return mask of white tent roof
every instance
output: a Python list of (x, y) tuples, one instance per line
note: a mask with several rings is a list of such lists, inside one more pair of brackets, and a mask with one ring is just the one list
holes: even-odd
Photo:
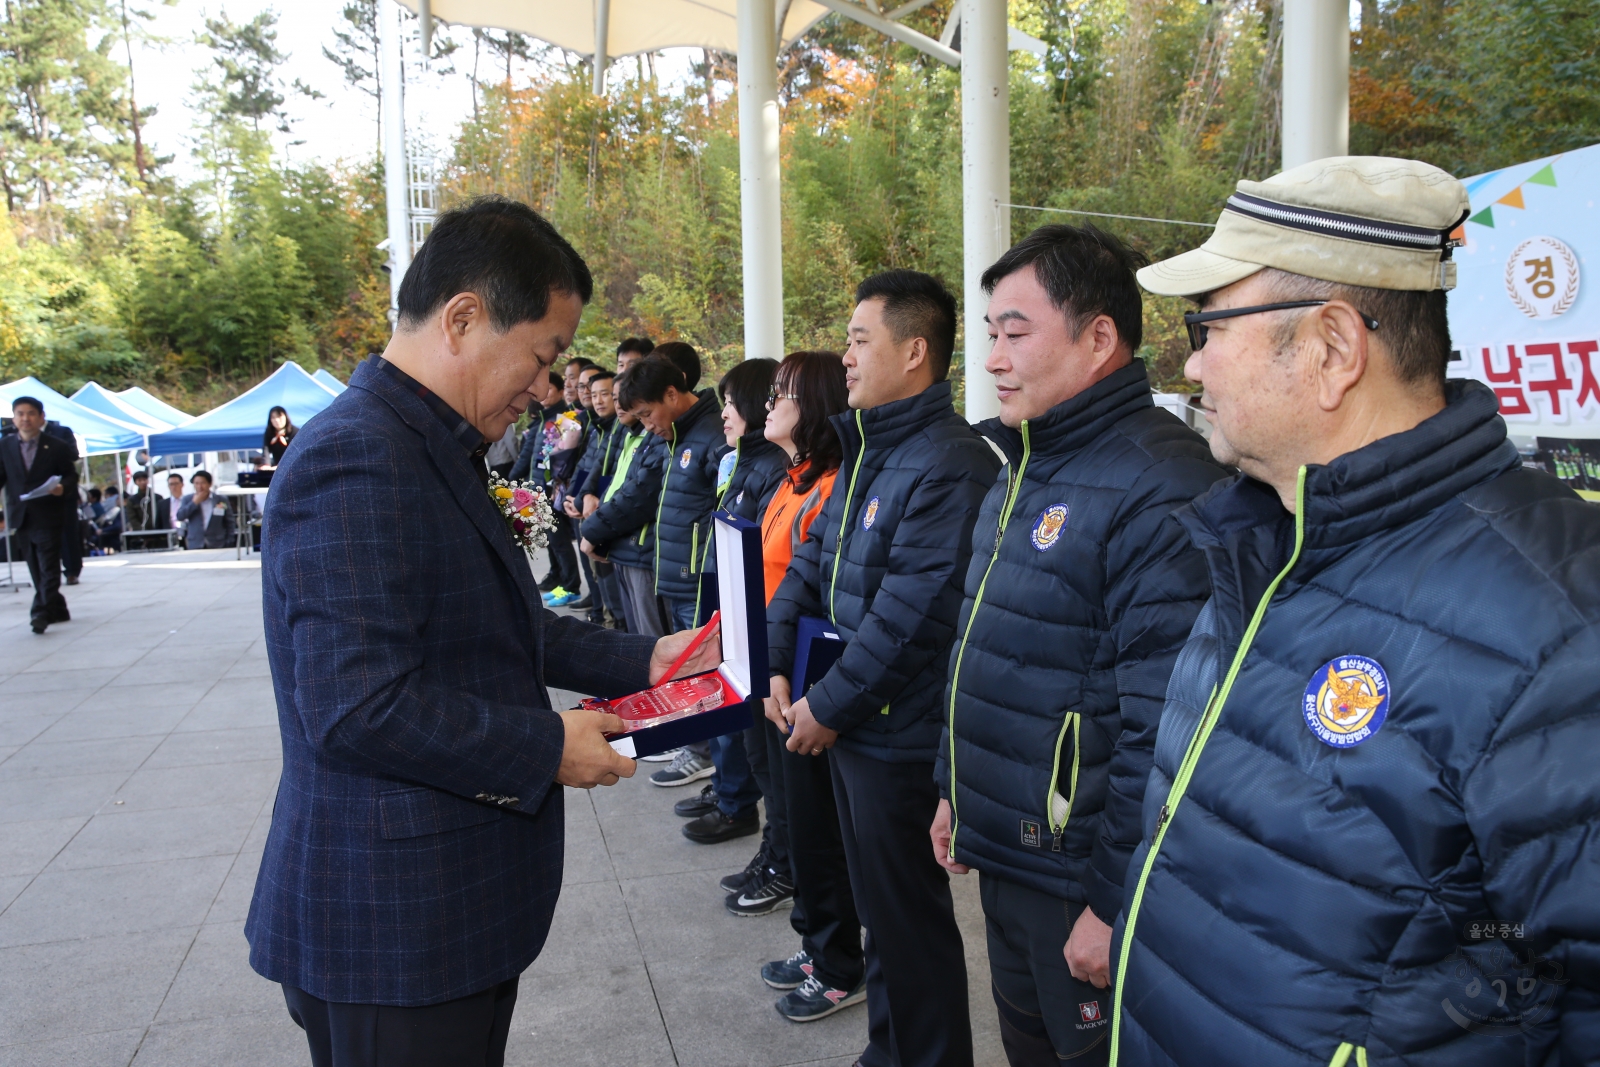
[[(674, 47), (700, 47), (732, 52), (737, 50), (736, 0), (609, 0), (609, 31), (605, 54), (610, 58)], [(578, 53), (591, 54), (595, 51), (596, 23), (596, 0), (557, 2), (550, 0), (433, 0), (429, 7), (433, 17), (454, 24), (515, 30)], [(794, 40), (830, 10), (815, 0), (793, 0), (788, 5), (779, 0), (775, 8), (783, 19), (781, 34), (784, 44)], [(399, 0), (409, 11), (418, 12), (419, 0)]]

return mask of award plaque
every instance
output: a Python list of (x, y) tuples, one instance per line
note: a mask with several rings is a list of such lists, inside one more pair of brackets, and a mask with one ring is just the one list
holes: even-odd
[(746, 729), (755, 721), (748, 701), (769, 695), (764, 587), (759, 524), (720, 511), (714, 515), (717, 599), (719, 606), (723, 660), (716, 670), (682, 678), (670, 678), (649, 689), (622, 698), (585, 700), (582, 706), (615, 714), (624, 720), (625, 731), (611, 738), (612, 747), (628, 758), (638, 758)]

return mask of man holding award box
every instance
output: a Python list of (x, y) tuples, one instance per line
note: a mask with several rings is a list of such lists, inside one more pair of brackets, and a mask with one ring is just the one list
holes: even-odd
[[(254, 970), (282, 985), (291, 1016), (306, 1031), (315, 1067), (502, 1064), (519, 976), (543, 947), (561, 882), (564, 820), (561, 785), (589, 788), (633, 775), (635, 765), (606, 743), (623, 721), (591, 710), (553, 711), (547, 684), (604, 696), (622, 696), (660, 681), (697, 634), (655, 639), (608, 630), (545, 610), (526, 553), (549, 536), (547, 506), (529, 486), (490, 481), (482, 456), (530, 404), (556, 358), (571, 342), (593, 283), (581, 257), (542, 217), (515, 201), (489, 197), (442, 214), (400, 286), (398, 327), (384, 354), (358, 366), (347, 390), (302, 430), (276, 474), (264, 522), (262, 582), (267, 643), (283, 743), (283, 773), (246, 930)], [(723, 657), (714, 632), (681, 665), (686, 676), (714, 668)]]

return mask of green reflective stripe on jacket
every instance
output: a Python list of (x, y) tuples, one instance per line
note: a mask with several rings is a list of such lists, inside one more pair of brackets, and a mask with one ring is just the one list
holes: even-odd
[[(1120, 1045), (1123, 994), (1131, 948), (1145, 888), (1165, 837), (1194, 773), (1197, 764), (1256, 636), (1271, 600), (1282, 582), (1299, 560), (1304, 540), (1305, 488), (1306, 469), (1303, 465), (1297, 475), (1294, 547), (1290, 559), (1265, 590), (1244, 633), (1224, 680), (1208, 701), (1158, 816), (1152, 839), (1127, 910), (1116, 973), (1109, 1067), (1117, 1067)], [(1334, 1067), (1343, 1067), (1344, 1061), (1336, 1054)], [(1350, 1051), (1342, 1050), (1346, 1061)]]
[[(955, 853), (955, 843), (958, 826), (956, 790), (955, 711), (962, 661), (975, 620), (981, 607), (987, 582), (1000, 553), (1006, 529), (1022, 485), (1031, 452), (1028, 420), (1023, 420), (1019, 427), (1023, 443), (1023, 455), (1013, 477), (1009, 478), (1006, 499), (998, 521), (993, 551), (978, 588), (957, 653), (949, 685), (949, 703), (947, 712), (949, 745), (949, 799), (951, 813), (948, 855), (953, 860)], [(1048, 801), (1046, 807), (1046, 819), (1051, 819)], [(1060, 742), (1058, 738), (1057, 747), (1058, 762)]]
[(609, 501), (621, 487), (627, 476), (640, 443), (644, 438), (644, 432), (639, 433), (626, 433), (627, 439), (623, 444), (612, 479), (603, 495), (602, 502)]
[(837, 625), (834, 607), (836, 587), (845, 534), (850, 522), (850, 510), (853, 500), (857, 481), (866, 447), (861, 409), (856, 409), (855, 414), (856, 427), (861, 438), (860, 445), (847, 490), (836, 543), (829, 593), (829, 621)]

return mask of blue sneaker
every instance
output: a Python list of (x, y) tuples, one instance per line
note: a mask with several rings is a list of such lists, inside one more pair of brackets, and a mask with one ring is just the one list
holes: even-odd
[(540, 593), (545, 606), (549, 606), (552, 599), (568, 595), (565, 589), (558, 585), (550, 590)]
[(769, 962), (763, 965), (760, 972), (762, 980), (771, 988), (781, 990), (791, 990), (799, 986), (812, 974), (813, 966), (809, 953), (803, 947), (786, 960)]
[(551, 595), (544, 598), (546, 606), (552, 608), (565, 607), (578, 599), (578, 594), (574, 592), (568, 592), (563, 589), (559, 589)]
[(801, 1023), (819, 1020), (850, 1006), (864, 1002), (867, 997), (864, 978), (852, 991), (827, 987), (812, 974), (798, 987), (776, 1002), (775, 1007), (778, 1012), (792, 1022)]

